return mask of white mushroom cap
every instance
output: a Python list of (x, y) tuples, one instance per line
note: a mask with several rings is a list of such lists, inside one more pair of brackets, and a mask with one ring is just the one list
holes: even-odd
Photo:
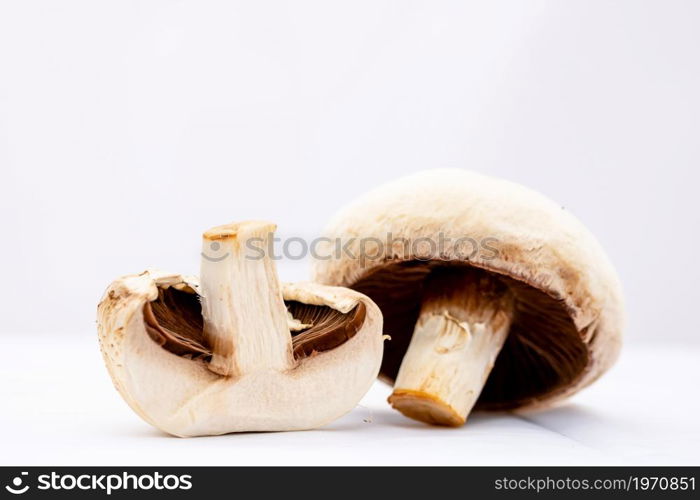
[[(383, 309), (386, 332), (393, 340), (387, 344), (382, 372), (385, 378), (393, 379), (408, 341), (400, 338), (411, 335), (404, 318), (413, 314), (421, 291), (411, 294), (410, 289), (418, 289), (430, 265), (463, 264), (490, 271), (513, 287), (518, 301), (512, 330), (478, 404), (483, 408), (531, 407), (550, 403), (570, 395), (594, 381), (613, 364), (619, 352), (624, 321), (621, 287), (614, 269), (594, 236), (569, 212), (535, 191), (510, 182), (459, 169), (435, 169), (408, 176), (375, 189), (345, 207), (332, 220), (322, 236), (341, 241), (350, 252), (314, 262), (313, 279), (321, 283), (351, 287), (370, 296)], [(508, 387), (519, 384), (518, 378), (536, 378), (538, 369), (546, 369), (563, 371), (556, 379), (510, 395)], [(383, 283), (401, 273), (409, 277), (388, 296), (381, 289)], [(438, 242), (442, 239), (445, 243), (442, 248), (425, 244), (407, 248), (404, 242)], [(404, 292), (410, 305), (394, 314), (389, 310), (402, 301)], [(454, 242), (461, 238), (469, 238), (467, 250)], [(332, 242), (317, 253), (332, 255)], [(476, 241), (478, 251), (471, 252)]]
[[(276, 431), (310, 429), (326, 424), (351, 410), (363, 396), (376, 378), (382, 357), (382, 318), (378, 307), (365, 296), (352, 290), (309, 283), (282, 284), (279, 300), (283, 311), (286, 303), (291, 312), (309, 309), (308, 318), (289, 318), (289, 326), (279, 333), (279, 338), (287, 340), (281, 352), (289, 352), (289, 366), (279, 369), (274, 366), (246, 366), (244, 373), (221, 375), (209, 365), (211, 356), (199, 355), (208, 350), (197, 336), (181, 339), (185, 350), (192, 346), (192, 354), (176, 353), (166, 349), (166, 339), (157, 343), (149, 329), (155, 316), (182, 323), (200, 323), (189, 329), (201, 332), (200, 285), (196, 278), (155, 271), (147, 271), (141, 274), (122, 277), (111, 284), (98, 307), (98, 334), (104, 359), (115, 386), (131, 408), (145, 420), (161, 430), (177, 436), (213, 435), (243, 431)], [(306, 350), (295, 352), (291, 330), (304, 329), (308, 324), (329, 317), (335, 318), (337, 327), (342, 318), (356, 318), (360, 322), (343, 331), (343, 338), (330, 345), (309, 343)], [(265, 322), (260, 320), (261, 329), (236, 333), (239, 341), (241, 333), (248, 335), (248, 348), (268, 348), (258, 340), (264, 333)], [(176, 306), (172, 306), (172, 316), (165, 317), (163, 311), (176, 302), (196, 311), (188, 320)], [(272, 264), (265, 261), (268, 276), (270, 290), (279, 290)], [(256, 300), (266, 301), (276, 308), (276, 297), (247, 299), (252, 310), (259, 310)], [(246, 318), (246, 325), (255, 325), (255, 318)], [(315, 332), (322, 341), (326, 332)], [(170, 297), (171, 303), (163, 303), (163, 296)], [(317, 316), (320, 309), (326, 317)]]

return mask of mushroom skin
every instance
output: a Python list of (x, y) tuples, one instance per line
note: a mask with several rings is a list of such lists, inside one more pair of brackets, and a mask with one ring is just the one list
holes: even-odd
[[(385, 331), (393, 340), (386, 345), (380, 377), (396, 386), (389, 402), (407, 416), (430, 423), (456, 426), (464, 422), (472, 406), (486, 410), (523, 409), (547, 407), (570, 396), (599, 378), (618, 358), (624, 321), (624, 307), (620, 283), (614, 269), (595, 237), (571, 214), (541, 194), (511, 182), (460, 169), (434, 169), (407, 176), (373, 190), (338, 211), (322, 234), (325, 244), (319, 245), (317, 254), (325, 258), (314, 260), (312, 278), (319, 283), (353, 288), (371, 297), (383, 311)], [(483, 356), (496, 359), (493, 365), (479, 361), (483, 369), (461, 385), (475, 392), (472, 402), (458, 396), (452, 380), (457, 372), (448, 370), (451, 352), (441, 357), (425, 353), (434, 349), (439, 336), (427, 334), (423, 327), (429, 279), (433, 272), (460, 269), (479, 271), (489, 282), (509, 288), (514, 304), (501, 309), (511, 323), (502, 350), (496, 334)], [(471, 311), (471, 325), (482, 324), (488, 301), (482, 301), (485, 307)], [(462, 408), (454, 408), (449, 399), (462, 401)], [(334, 254), (338, 240), (346, 251)], [(486, 292), (471, 290), (473, 299)], [(416, 342), (418, 333), (425, 340)]]
[[(275, 226), (269, 223), (247, 222), (213, 229), (219, 232), (229, 229), (229, 257), (241, 271), (233, 284), (224, 277), (212, 278), (212, 268), (206, 273), (209, 289), (195, 277), (151, 270), (117, 279), (108, 288), (98, 307), (98, 336), (103, 358), (117, 390), (133, 410), (147, 422), (167, 433), (182, 437), (212, 435), (248, 431), (285, 431), (317, 428), (349, 412), (365, 394), (377, 376), (382, 356), (382, 316), (376, 305), (364, 295), (348, 289), (305, 282), (278, 284), (273, 261), (267, 256), (257, 261), (248, 261), (234, 251), (247, 243), (241, 234), (251, 227), (258, 233), (265, 230), (270, 238)], [(201, 313), (204, 317), (203, 341), (190, 341), (192, 354), (178, 354), (166, 349), (168, 341), (154, 341), (153, 324), (158, 298), (170, 293), (192, 295), (191, 303), (198, 304), (202, 293), (207, 293)], [(323, 346), (323, 330), (313, 340), (320, 348), (295, 349), (292, 334), (310, 328), (290, 315), (285, 304), (306, 308), (321, 307), (327, 316), (357, 318), (359, 310), (361, 320), (342, 341)], [(227, 330), (225, 325), (212, 336), (209, 323), (226, 315), (226, 296), (234, 296), (235, 316), (241, 329)], [(225, 304), (217, 314), (206, 317), (206, 299)], [(212, 341), (213, 337), (226, 346), (223, 350)], [(203, 269), (213, 263), (203, 257)], [(270, 313), (267, 317), (255, 316), (262, 311)], [(205, 232), (205, 249), (211, 240)]]

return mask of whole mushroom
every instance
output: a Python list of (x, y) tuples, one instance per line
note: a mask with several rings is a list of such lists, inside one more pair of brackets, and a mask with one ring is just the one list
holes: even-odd
[(309, 429), (324, 425), (352, 409), (370, 387), (378, 372), (382, 355), (382, 316), (376, 305), (365, 296), (352, 290), (309, 283), (280, 284), (268, 250), (276, 226), (267, 222), (252, 221), (216, 227), (204, 233), (200, 279), (155, 271), (122, 277), (110, 285), (98, 307), (98, 332), (103, 357), (116, 388), (133, 410), (149, 423), (166, 432), (178, 436), (212, 435), (243, 431), (275, 431)]
[(513, 183), (458, 169), (437, 169), (414, 174), (373, 190), (341, 210), (329, 223), (314, 263), (314, 279), (321, 283), (350, 287), (370, 297), (383, 310), (385, 330), (392, 340), (386, 344), (381, 377), (395, 385), (389, 402), (404, 415), (427, 423), (454, 426), (463, 424), (473, 407), (497, 410), (545, 406), (562, 399), (590, 384), (613, 364), (620, 349), (623, 324), (623, 303), (620, 285), (614, 269), (595, 238), (573, 215), (540, 194)]

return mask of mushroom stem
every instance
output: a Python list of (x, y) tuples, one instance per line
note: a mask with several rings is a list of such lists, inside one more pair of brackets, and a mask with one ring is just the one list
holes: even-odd
[(426, 282), (419, 318), (415, 326), (412, 338), (397, 375), (393, 392), (389, 400), (393, 407), (411, 418), (433, 424), (455, 426), (462, 425), (477, 400), (509, 331), (514, 305), (512, 294), (502, 282), (479, 269), (469, 268), (462, 270), (451, 268), (438, 268), (429, 275)]
[(287, 325), (287, 310), (284, 303), (274, 263), (268, 253), (276, 225), (267, 222), (249, 221), (241, 223), (219, 226), (204, 233), (201, 266), (201, 293), (204, 334), (213, 352), (209, 367), (213, 372), (229, 376), (242, 376), (258, 370), (272, 370), (283, 371), (292, 367), (293, 361), (291, 335)]

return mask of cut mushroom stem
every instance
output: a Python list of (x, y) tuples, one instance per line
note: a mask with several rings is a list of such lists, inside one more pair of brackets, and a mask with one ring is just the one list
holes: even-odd
[(396, 409), (411, 418), (433, 424), (457, 426), (462, 424), (476, 402), (507, 336), (513, 315), (514, 301), (509, 289), (495, 277), (475, 268), (456, 269), (452, 267), (434, 269), (426, 280), (420, 314), (408, 349), (402, 361), (389, 402)]
[(240, 223), (216, 227), (204, 233), (201, 266), (201, 288), (204, 334), (212, 350), (212, 359), (208, 366), (213, 371), (222, 375), (238, 377), (260, 370), (272, 370), (283, 371), (292, 367), (293, 361), (291, 335), (287, 325), (288, 317), (274, 263), (268, 251), (276, 225), (258, 220)]

